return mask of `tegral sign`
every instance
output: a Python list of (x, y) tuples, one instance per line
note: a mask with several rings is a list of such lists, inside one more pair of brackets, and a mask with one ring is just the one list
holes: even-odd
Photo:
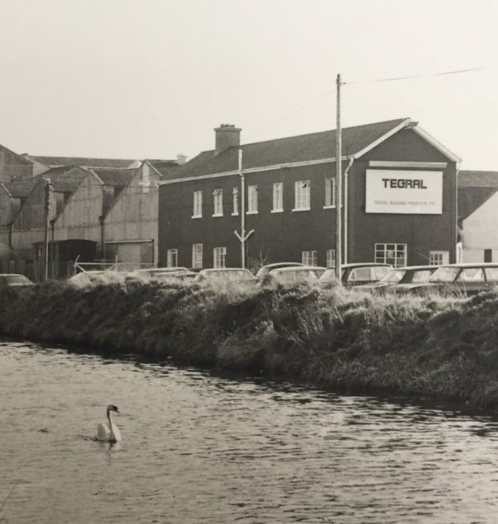
[(416, 214), (442, 214), (443, 180), (443, 172), (426, 171), (378, 170), (366, 170), (366, 213)]

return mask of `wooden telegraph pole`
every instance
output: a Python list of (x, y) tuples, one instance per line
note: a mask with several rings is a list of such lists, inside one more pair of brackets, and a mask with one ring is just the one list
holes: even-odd
[(234, 232), (236, 236), (237, 236), (241, 243), (241, 267), (245, 269), (247, 264), (246, 259), (246, 245), (248, 238), (254, 233), (254, 229), (246, 233), (246, 229), (245, 192), (246, 194), (245, 177), (243, 172), (242, 163), (242, 149), (238, 149), (238, 168), (240, 179), (241, 184), (240, 199), (240, 210), (239, 210), (241, 217), (241, 231), (240, 235), (236, 229)]
[(49, 240), (50, 218), (51, 199), (52, 187), (50, 179), (46, 179), (45, 192), (45, 227), (44, 250), (44, 276), (43, 280), (46, 281), (48, 280), (49, 268)]
[(338, 73), (336, 82), (337, 86), (337, 99), (336, 122), (336, 244), (336, 266), (335, 270), (336, 280), (339, 285), (341, 282), (342, 248), (342, 163), (342, 139), (340, 105), (341, 76)]

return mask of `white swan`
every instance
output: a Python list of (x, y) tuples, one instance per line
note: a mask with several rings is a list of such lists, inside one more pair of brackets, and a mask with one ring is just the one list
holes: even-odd
[(96, 440), (100, 441), (113, 442), (118, 442), (122, 440), (120, 432), (118, 427), (112, 422), (111, 417), (111, 412), (115, 412), (119, 414), (118, 408), (114, 405), (111, 404), (107, 406), (106, 413), (108, 422), (103, 422), (98, 425), (97, 435)]

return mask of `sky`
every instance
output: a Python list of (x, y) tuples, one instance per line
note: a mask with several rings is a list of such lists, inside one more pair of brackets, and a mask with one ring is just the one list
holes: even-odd
[[(171, 159), (181, 152), (190, 158), (214, 147), (214, 128), (225, 123), (242, 128), (241, 139), (244, 144), (336, 128), (336, 76), (341, 74), (341, 123), (343, 127), (409, 117), (462, 159), (462, 169), (498, 170), (498, 103), (498, 1), (491, 0), (1, 0), (0, 57), (0, 143), (15, 152), (36, 155), (142, 159)], [(439, 74), (469, 69), (479, 69), (465, 73), (443, 75)], [(382, 80), (407, 76), (416, 78), (393, 81)]]

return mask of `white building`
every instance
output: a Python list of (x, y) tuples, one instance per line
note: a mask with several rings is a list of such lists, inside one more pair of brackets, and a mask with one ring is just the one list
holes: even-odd
[(458, 209), (460, 238), (462, 249), (462, 262), (498, 262), (498, 172), (486, 171), (460, 171), (458, 175)]

